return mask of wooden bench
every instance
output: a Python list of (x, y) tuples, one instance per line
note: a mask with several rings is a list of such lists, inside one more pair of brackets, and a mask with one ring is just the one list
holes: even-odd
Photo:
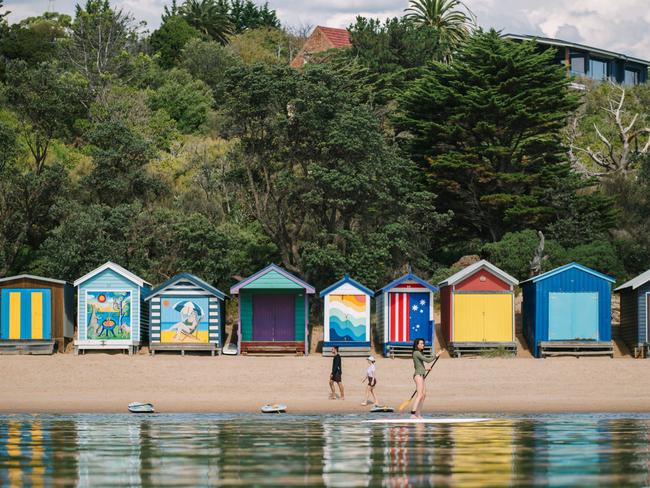
[(479, 355), (496, 351), (503, 350), (506, 352), (515, 356), (517, 352), (517, 346), (515, 342), (452, 342), (449, 344), (450, 348), (450, 353), (457, 358), (459, 358), (463, 355)]
[(0, 342), (0, 354), (19, 354), (50, 355), (54, 353), (55, 340), (4, 340)]
[(541, 358), (556, 356), (572, 356), (576, 357), (587, 356), (607, 356), (614, 357), (613, 343), (610, 341), (542, 341), (539, 343), (540, 355)]
[(191, 352), (199, 352), (206, 351), (211, 353), (211, 356), (220, 355), (221, 351), (217, 344), (213, 343), (194, 344), (172, 343), (150, 343), (149, 347), (150, 351), (150, 355), (154, 356), (156, 351), (180, 351), (182, 356), (184, 356), (186, 351)]
[(282, 355), (289, 354), (294, 354), (301, 356), (305, 354), (305, 343), (303, 342), (288, 341), (284, 342), (274, 341), (242, 341), (240, 346), (241, 354), (243, 355), (256, 354), (267, 355), (278, 354)]

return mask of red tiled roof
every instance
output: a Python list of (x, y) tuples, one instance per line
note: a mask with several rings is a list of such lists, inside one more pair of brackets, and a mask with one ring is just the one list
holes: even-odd
[(321, 31), (333, 45), (336, 48), (351, 47), (351, 43), (347, 29), (334, 28), (321, 26), (317, 26), (317, 29), (321, 30)]

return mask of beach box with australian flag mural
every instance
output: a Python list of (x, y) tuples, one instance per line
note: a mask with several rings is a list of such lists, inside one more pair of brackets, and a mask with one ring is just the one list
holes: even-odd
[(78, 322), (77, 338), (75, 342), (75, 351), (90, 349), (119, 349), (126, 350), (132, 355), (141, 344), (148, 344), (149, 323), (148, 304), (144, 301), (151, 288), (150, 284), (121, 266), (112, 262), (108, 262), (73, 282), (77, 288)]
[(332, 346), (338, 346), (341, 356), (352, 355), (369, 355), (371, 346), (370, 327), (371, 299), (374, 295), (373, 291), (351, 278), (346, 274), (342, 279), (331, 285), (320, 293), (320, 297), (324, 299), (324, 332), (323, 355), (328, 356)]
[(411, 272), (391, 282), (379, 291), (376, 298), (377, 334), (385, 356), (412, 355), (412, 343), (417, 337), (425, 340), (425, 350), (427, 354), (433, 352), (435, 326), (434, 321), (434, 294), (438, 288)]

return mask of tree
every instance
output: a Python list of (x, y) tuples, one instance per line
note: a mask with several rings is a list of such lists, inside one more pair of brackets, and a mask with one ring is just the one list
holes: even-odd
[(181, 59), (182, 50), (190, 39), (201, 37), (201, 33), (196, 29), (190, 26), (186, 20), (179, 16), (176, 15), (172, 16), (163, 17), (163, 21), (158, 29), (154, 31), (151, 37), (151, 45), (154, 52), (160, 55), (159, 62), (163, 68), (169, 69), (177, 65)]
[(270, 9), (267, 1), (261, 6), (256, 5), (252, 0), (219, 0), (227, 12), (232, 23), (234, 33), (241, 33), (250, 29), (271, 28), (280, 29), (280, 22), (276, 14), (275, 10)]
[(497, 31), (474, 33), (451, 65), (435, 64), (400, 97), (401, 113), (396, 119), (406, 151), (428, 171), (432, 190), (438, 194), (438, 208), (453, 211), (460, 236), (472, 235), (498, 242), (505, 233), (527, 228), (541, 228), (558, 218), (550, 200), (556, 186), (571, 173), (559, 135), (570, 114), (579, 105), (576, 97), (570, 93), (564, 71), (552, 62), (552, 52), (538, 53), (534, 43), (516, 43), (502, 38)]
[(233, 36), (230, 40), (230, 48), (247, 64), (263, 63), (268, 64), (288, 64), (295, 55), (299, 48), (295, 38), (283, 30), (272, 28), (260, 28), (258, 29), (249, 29), (240, 34)]
[[(352, 261), (366, 266), (368, 276), (374, 283), (386, 278), (395, 265), (417, 260), (427, 253), (441, 219), (432, 206), (432, 195), (420, 188), (416, 168), (410, 161), (402, 158), (384, 140), (377, 120), (368, 107), (358, 102), (351, 93), (343, 88), (350, 81), (324, 66), (314, 66), (298, 72), (289, 68), (257, 65), (231, 71), (226, 93), (224, 132), (239, 141), (234, 150), (233, 159), (238, 165), (233, 171), (238, 178), (251, 213), (278, 248), (283, 265), (318, 281), (330, 279)], [(373, 267), (368, 265), (369, 255), (378, 258)]]
[(95, 94), (101, 87), (109, 83), (123, 69), (127, 62), (125, 55), (130, 40), (136, 35), (132, 17), (120, 10), (115, 11), (111, 8), (108, 0), (87, 0), (84, 6), (77, 4), (75, 10), (75, 17), (65, 49), (68, 61), (88, 80), (91, 93)]
[(8, 105), (14, 110), (20, 122), (20, 134), (27, 145), (34, 161), (33, 171), (39, 175), (43, 170), (51, 143), (54, 138), (66, 138), (72, 134), (75, 121), (86, 113), (84, 105), (86, 84), (78, 75), (63, 71), (57, 63), (42, 63), (33, 68), (29, 67), (25, 61), (14, 61), (8, 65), (6, 92)]
[(468, 7), (460, 0), (410, 0), (410, 7), (405, 10), (407, 19), (412, 21), (419, 25), (427, 26), (436, 29), (440, 43), (445, 46), (444, 61), (450, 61), (455, 51), (460, 48), (471, 33), (476, 23), (474, 15)]
[(637, 169), (641, 160), (650, 154), (650, 111), (647, 104), (650, 100), (650, 89), (646, 86), (631, 88), (611, 83), (604, 83), (588, 91), (585, 101), (570, 122), (567, 131), (568, 154), (573, 167), (577, 171), (587, 176), (608, 177), (619, 173), (625, 175)]
[(179, 130), (186, 133), (194, 132), (206, 122), (208, 112), (213, 102), (211, 91), (203, 81), (195, 79), (186, 71), (179, 69), (175, 69), (169, 72), (168, 77), (161, 87), (149, 94), (149, 105), (152, 110), (165, 110), (177, 122)]
[(233, 27), (230, 19), (227, 13), (215, 0), (186, 0), (180, 9), (181, 13), (188, 24), (209, 38), (222, 44), (227, 44), (230, 36), (233, 32)]

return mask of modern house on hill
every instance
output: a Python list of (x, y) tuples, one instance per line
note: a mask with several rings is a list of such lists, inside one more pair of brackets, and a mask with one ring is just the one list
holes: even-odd
[[(527, 35), (505, 34), (504, 37), (515, 41), (536, 41), (541, 48), (556, 48), (556, 61), (566, 67), (567, 75), (588, 78), (598, 81), (608, 80), (616, 83), (628, 85), (635, 85), (648, 82), (648, 71), (650, 67), (650, 61), (644, 60), (626, 55), (562, 40)], [(574, 88), (584, 88), (584, 86), (575, 84)]]
[(301, 68), (308, 62), (312, 54), (323, 52), (332, 49), (347, 48), (352, 47), (347, 29), (334, 28), (321, 26), (317, 26), (307, 40), (301, 49), (291, 63), (292, 68)]

